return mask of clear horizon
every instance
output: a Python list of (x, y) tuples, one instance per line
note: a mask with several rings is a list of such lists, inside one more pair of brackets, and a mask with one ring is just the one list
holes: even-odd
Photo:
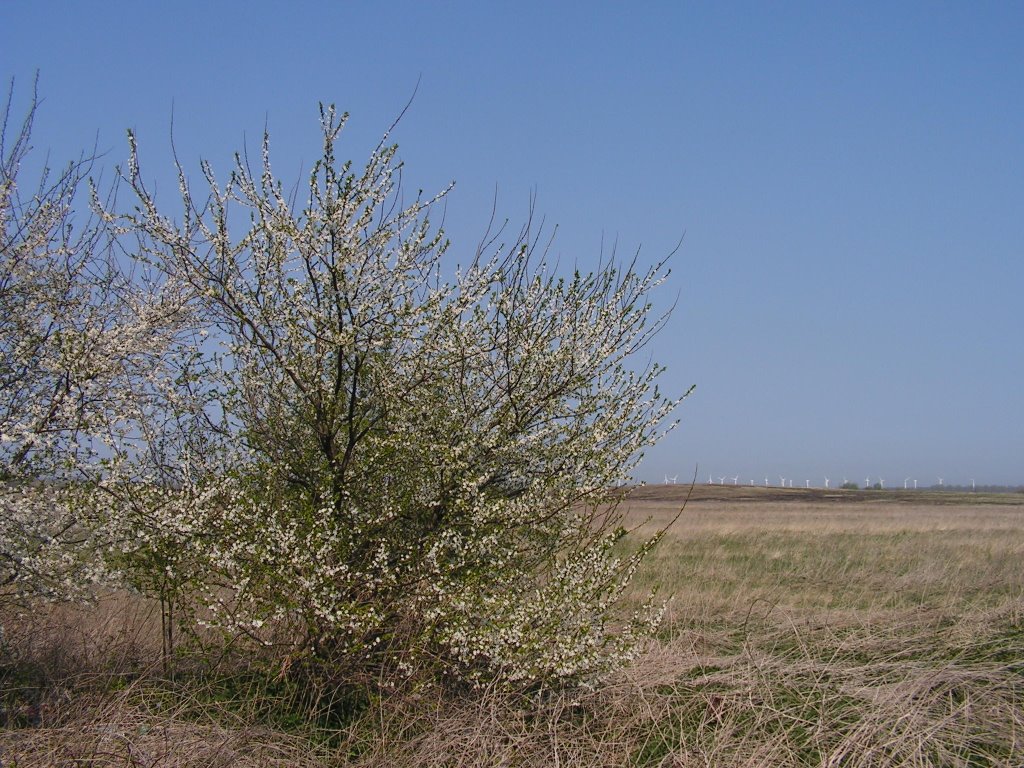
[(277, 173), (296, 181), (318, 153), (317, 103), (332, 102), (352, 115), (340, 150), (358, 165), (412, 97), (395, 132), (410, 194), (456, 184), (444, 211), (453, 262), (472, 255), (497, 200), (498, 216), (517, 230), (536, 194), (536, 216), (558, 230), (551, 255), (585, 269), (596, 264), (602, 245), (650, 264), (680, 246), (657, 308), (679, 301), (667, 326), (643, 354), (669, 368), (661, 387), (670, 394), (698, 387), (679, 409), (680, 426), (648, 454), (635, 475), (650, 482), (715, 476), (805, 480), (885, 478), (887, 488), (915, 476), (921, 485), (1024, 485), (1024, 103), (1024, 6), (1012, 4), (785, 4), (598, 6), (582, 11), (536, 1), (496, 7), (476, 3), (353, 5), (318, 2), (293, 7), (265, 2), (73, 5), (43, 0), (0, 7), (8, 38), (0, 54), (0, 73), (15, 80), (13, 120), (22, 117), (37, 70), (42, 103), (33, 133), (38, 162), (46, 152), (57, 165), (95, 147), (107, 180), (127, 155), (125, 128), (138, 133), (145, 176), (174, 204), (171, 135), (185, 169), (198, 177), (201, 156), (223, 173), (245, 142), (252, 150), (266, 126)]

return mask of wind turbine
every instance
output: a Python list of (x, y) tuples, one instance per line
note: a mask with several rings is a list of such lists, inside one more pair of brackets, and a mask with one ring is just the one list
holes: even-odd
[(908, 486), (908, 483), (910, 479), (909, 477), (908, 477), (904, 479), (904, 490), (906, 490)]
[(720, 476), (719, 479), (719, 484), (724, 485), (724, 481), (726, 478), (726, 476)]
[(884, 489), (884, 478), (880, 477), (879, 478), (879, 482), (880, 488)]
[(671, 484), (675, 485), (678, 477), (678, 473), (677, 475), (672, 477), (671, 480)]
[(810, 488), (810, 483), (809, 479), (807, 480), (805, 480), (805, 488), (808, 489)]
[(940, 489), (943, 487), (943, 478), (939, 477), (938, 480), (938, 482)]
[(769, 485), (769, 480), (768, 476), (765, 476), (765, 487), (768, 487)]
[(972, 488), (972, 493), (976, 492), (975, 491), (975, 479), (972, 478), (971, 480)]
[(917, 486), (917, 481), (916, 477), (913, 481), (915, 491), (916, 489), (917, 491), (918, 484)]
[(738, 477), (740, 476), (736, 475), (738, 476), (733, 476), (733, 483), (734, 485), (738, 485)]
[(868, 488), (870, 485), (870, 478), (869, 476), (865, 478), (865, 488)]
[(828, 477), (825, 477), (824, 480), (825, 485), (825, 489), (828, 489), (830, 480)]
[(786, 487), (786, 480), (783, 476), (779, 476), (780, 482), (781, 487)]

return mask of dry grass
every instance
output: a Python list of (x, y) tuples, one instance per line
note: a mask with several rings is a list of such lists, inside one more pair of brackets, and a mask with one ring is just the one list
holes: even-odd
[(196, 708), (181, 704), (179, 712), (162, 708), (155, 712), (147, 706), (148, 693), (143, 686), (96, 697), (79, 695), (65, 702), (51, 702), (42, 724), (38, 727), (9, 730), (0, 737), (3, 765), (19, 768), (33, 766), (135, 766), (174, 768), (284, 766), (320, 766), (327, 755), (318, 753), (304, 737), (242, 723), (224, 726), (220, 712), (212, 721), (196, 717)]
[[(171, 684), (160, 677), (158, 616), (142, 601), (115, 596), (88, 610), (59, 607), (16, 620), (6, 617), (8, 658), (0, 667), (0, 701), (7, 702), (10, 724), (0, 731), (0, 760), (4, 767), (63, 765), (114, 766), (636, 766), (1024, 766), (1024, 498), (877, 495), (772, 494), (724, 489), (694, 499), (639, 576), (637, 596), (655, 582), (674, 595), (663, 634), (637, 662), (592, 692), (561, 693), (527, 700), (487, 690), (457, 696), (426, 688), (375, 702), (340, 731), (272, 717), (265, 697), (281, 695), (274, 688), (236, 688), (231, 700), (206, 677)], [(663, 487), (635, 495), (628, 503), (633, 521), (671, 519), (679, 500)]]
[(174, 683), (163, 678), (158, 605), (134, 596), (111, 593), (89, 606), (66, 605), (40, 606), (35, 610), (4, 617), (5, 644), (0, 663), (0, 708), (6, 727), (0, 730), (0, 767), (17, 768), (60, 766), (116, 766), (176, 768), (218, 766), (323, 766), (329, 754), (312, 743), (307, 732), (292, 732), (267, 726), (256, 713), (267, 704), (245, 696), (228, 701), (210, 678)]
[[(990, 659), (967, 663), (926, 658), (931, 653), (928, 635), (901, 641), (902, 653), (880, 662), (836, 655), (822, 658), (812, 638), (781, 632), (774, 636), (777, 646), (767, 650), (750, 646), (737, 653), (718, 654), (683, 642), (658, 644), (632, 667), (592, 694), (526, 703), (488, 692), (460, 702), (391, 703), (381, 711), (380, 728), (356, 765), (531, 766), (842, 766), (1019, 765), (1024, 749), (1024, 710), (1021, 698), (1020, 667)], [(888, 638), (862, 635), (857, 640), (884, 659), (893, 649)]]

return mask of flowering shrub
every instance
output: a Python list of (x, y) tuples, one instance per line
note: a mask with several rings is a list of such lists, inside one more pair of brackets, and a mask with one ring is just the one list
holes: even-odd
[[(397, 148), (383, 140), (360, 172), (334, 156), (343, 122), (332, 109), (321, 109), (324, 148), (299, 207), (272, 173), (267, 136), (257, 171), (241, 155), (225, 184), (203, 163), (208, 190), (199, 200), (179, 168), (183, 213), (176, 221), (164, 214), (142, 181), (134, 136), (123, 180), (138, 201), (131, 214), (94, 199), (96, 237), (75, 254), (85, 269), (69, 278), (70, 303), (81, 370), (60, 357), (37, 368), (67, 382), (75, 407), (47, 409), (48, 382), (33, 385), (33, 403), (23, 407), (5, 393), (5, 467), (26, 467), (26, 458), (54, 457), (27, 470), (26, 478), (58, 477), (57, 465), (76, 481), (49, 485), (74, 497), (71, 528), (93, 537), (90, 551), (104, 553), (105, 574), (157, 594), (165, 607), (165, 649), (171, 646), (175, 606), (189, 602), (203, 622), (238, 637), (246, 636), (347, 679), (427, 668), (461, 680), (531, 686), (551, 681), (585, 681), (628, 657), (661, 616), (653, 602), (634, 615), (620, 615), (618, 599), (653, 540), (630, 556), (619, 552), (620, 516), (608, 490), (630, 473), (645, 447), (659, 439), (678, 400), (657, 392), (658, 366), (637, 370), (628, 361), (662, 325), (647, 297), (667, 274), (661, 263), (646, 271), (605, 261), (593, 273), (565, 273), (548, 262), (529, 226), (505, 246), (492, 237), (465, 265), (441, 269), (448, 243), (429, 218), (446, 193), (402, 203)], [(131, 277), (97, 257), (100, 231), (123, 247), (138, 271)], [(34, 532), (3, 549), (21, 579)], [(49, 269), (62, 269), (62, 257), (38, 243), (18, 251)], [(39, 345), (39, 361), (69, 348), (63, 334)], [(31, 503), (5, 503), (4, 516), (31, 519)], [(51, 310), (28, 322), (48, 327), (58, 315)], [(5, 329), (5, 343), (25, 332)]]
[(8, 131), (12, 93), (5, 102), (0, 140), (0, 597), (20, 599), (36, 596), (63, 598), (83, 596), (94, 581), (108, 576), (102, 556), (106, 542), (82, 492), (101, 478), (114, 477), (115, 459), (154, 427), (148, 407), (167, 374), (168, 351), (187, 324), (184, 295), (171, 285), (151, 282), (142, 271), (123, 269), (112, 249), (103, 217), (74, 215), (93, 161), (86, 157), (57, 172), (43, 168), (35, 185), (23, 185), (18, 177), (29, 153), (31, 130), (37, 106), (34, 97), (20, 130)]
[(628, 655), (638, 634), (657, 613), (616, 618), (615, 601), (645, 551), (621, 561), (614, 553), (616, 514), (596, 515), (609, 487), (626, 475), (677, 401), (660, 396), (654, 384), (661, 369), (631, 370), (625, 362), (656, 330), (647, 296), (663, 277), (660, 264), (646, 273), (608, 263), (594, 273), (563, 276), (544, 260), (527, 228), (512, 245), (483, 251), (446, 281), (440, 265), (448, 244), (430, 224), (430, 213), (443, 195), (399, 204), (397, 148), (382, 142), (360, 173), (336, 161), (335, 147), (344, 122), (327, 108), (321, 112), (324, 143), (301, 210), (286, 198), (271, 169), (267, 136), (258, 173), (240, 159), (224, 186), (204, 164), (210, 195), (199, 205), (180, 171), (185, 216), (179, 224), (162, 215), (140, 181), (134, 143), (128, 178), (140, 201), (138, 215), (122, 218), (122, 227), (145, 234), (148, 256), (171, 279), (189, 283), (225, 348), (203, 369), (234, 442), (227, 462), (198, 480), (222, 489), (198, 528), (219, 589), (211, 589), (214, 623), (258, 636), (268, 627), (290, 626), (297, 650), (339, 663), (347, 671), (438, 663), (459, 677), (531, 684), (548, 679), (582, 679)]

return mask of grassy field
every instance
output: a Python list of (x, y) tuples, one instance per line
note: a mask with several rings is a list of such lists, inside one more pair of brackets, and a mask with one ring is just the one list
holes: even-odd
[[(633, 664), (596, 690), (523, 701), (489, 691), (459, 697), (419, 690), (380, 700), (340, 731), (294, 718), (296, 693), (273, 681), (235, 677), (199, 688), (160, 679), (158, 623), (151, 607), (121, 595), (90, 609), (58, 608), (4, 621), (8, 629), (0, 676), (7, 726), (0, 731), (0, 762), (4, 767), (56, 765), (123, 766), (260, 766), (269, 765), (521, 766), (1024, 766), (1024, 494), (989, 495), (890, 491), (839, 492), (699, 486), (635, 581), (630, 598), (639, 601), (655, 585), (670, 602), (662, 633)], [(655, 486), (634, 491), (623, 503), (636, 540), (675, 518), (688, 489), (684, 486)]]
[[(832, 492), (751, 488), (699, 487), (636, 583), (638, 590), (656, 585), (673, 597), (660, 653), (685, 654), (675, 663), (689, 667), (671, 680), (677, 702), (665, 706), (674, 712), (699, 710), (693, 699), (706, 699), (704, 711), (652, 751), (714, 757), (713, 765), (1020, 765), (1024, 759), (1024, 497), (1017, 495), (966, 495), (895, 492)], [(678, 490), (657, 486), (636, 492), (627, 502), (633, 523), (649, 529), (678, 512)], [(687, 647), (692, 663), (683, 664)]]

